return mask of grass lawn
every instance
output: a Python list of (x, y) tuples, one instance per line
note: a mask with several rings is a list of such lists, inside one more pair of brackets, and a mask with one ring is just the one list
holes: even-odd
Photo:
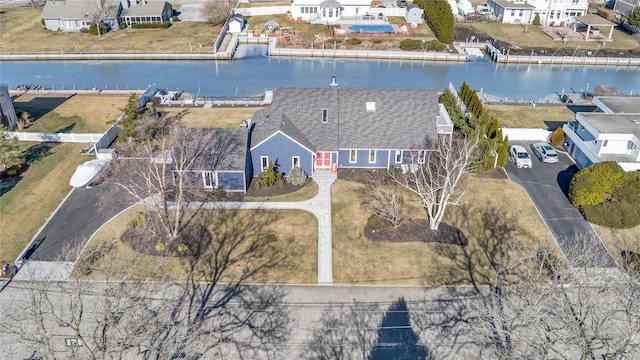
[(190, 127), (208, 127), (235, 128), (239, 127), (242, 120), (247, 119), (251, 119), (254, 112), (260, 108), (253, 107), (225, 107), (203, 108), (162, 107), (157, 109), (160, 112), (166, 112), (169, 116), (183, 113), (183, 122)]
[(640, 253), (640, 229), (640, 225), (630, 229), (614, 229), (592, 224), (593, 227), (598, 234), (609, 251), (616, 261), (622, 263), (621, 251), (628, 251)]
[(43, 52), (62, 53), (100, 53), (104, 52), (113, 53), (213, 53), (213, 43), (220, 32), (222, 26), (214, 26), (205, 22), (181, 22), (173, 23), (168, 29), (129, 29), (113, 31), (100, 36), (93, 35), (86, 33), (70, 33), (49, 31), (40, 23), (42, 8), (20, 7), (2, 7), (0, 13), (0, 52), (5, 53), (38, 53)]
[(128, 96), (92, 96), (52, 97), (18, 96), (14, 101), (15, 112), (26, 111), (35, 119), (33, 126), (27, 130), (31, 132), (51, 132), (102, 133), (109, 128), (109, 122), (114, 122), (122, 113), (127, 104)]
[[(233, 222), (253, 221), (259, 217), (269, 218), (269, 224), (261, 229), (265, 232), (274, 232), (278, 234), (278, 241), (271, 245), (279, 254), (286, 255), (286, 259), (279, 265), (259, 275), (259, 279), (251, 280), (278, 283), (312, 284), (317, 282), (317, 220), (311, 213), (297, 210), (242, 210), (237, 212), (238, 217)], [(115, 218), (98, 232), (90, 245), (89, 250), (107, 242), (113, 243), (114, 247), (106, 257), (94, 264), (98, 268), (121, 262), (130, 264), (137, 262), (140, 276), (146, 276), (144, 272), (150, 272), (162, 265), (167, 269), (174, 269), (166, 273), (169, 279), (179, 280), (186, 278), (186, 259), (145, 256), (140, 257), (126, 245), (119, 240), (126, 227), (127, 222), (136, 211), (142, 210), (141, 206), (131, 209)], [(100, 274), (94, 273), (90, 276), (95, 279), (100, 279)], [(218, 230), (210, 228), (212, 232)]]
[[(497, 39), (513, 44), (521, 46), (534, 47), (559, 48), (574, 48), (578, 47), (582, 49), (597, 49), (601, 46), (599, 42), (567, 42), (566, 44), (554, 41), (535, 26), (531, 25), (527, 26), (525, 31), (525, 25), (506, 24), (495, 22), (490, 23), (456, 24), (459, 26), (467, 26), (472, 28), (476, 31)], [(606, 47), (611, 48), (625, 50), (635, 49), (639, 46), (638, 41), (633, 37), (614, 30), (611, 42), (607, 42)], [(606, 30), (608, 35), (608, 27)]]
[(0, 239), (0, 259), (7, 260), (13, 262), (20, 253), (71, 189), (68, 183), (70, 178), (77, 166), (88, 159), (79, 153), (87, 144), (27, 143), (22, 141), (20, 144), (25, 150), (30, 168), (23, 178), (12, 188), (0, 197), (0, 227), (2, 235)]
[(491, 112), (499, 122), (501, 127), (512, 128), (539, 128), (553, 131), (564, 123), (571, 121), (575, 118), (575, 113), (566, 106), (538, 106), (534, 107), (530, 106), (489, 105), (488, 105), (484, 106)]
[[(332, 186), (332, 202), (334, 282), (348, 284), (395, 284), (418, 285), (439, 285), (450, 284), (452, 279), (466, 276), (453, 267), (451, 262), (438, 251), (447, 251), (446, 247), (459, 246), (417, 242), (411, 243), (382, 243), (368, 240), (363, 233), (369, 213), (361, 209), (358, 192), (363, 186), (356, 183), (339, 180)], [(471, 220), (497, 209), (506, 209), (499, 199), (509, 199), (509, 213), (503, 212), (502, 216), (517, 215), (517, 226), (522, 234), (516, 239), (533, 252), (541, 244), (557, 250), (555, 242), (525, 193), (521, 188), (505, 179), (500, 180), (472, 178), (466, 182), (472, 193), (466, 199), (470, 202), (464, 207), (449, 207), (444, 222), (458, 227), (469, 239), (469, 247), (478, 247), (473, 235), (481, 233), (485, 225)]]
[(247, 27), (248, 31), (256, 31), (260, 32), (263, 31), (265, 23), (270, 20), (274, 20), (280, 25), (281, 29), (286, 29), (294, 34), (297, 39), (314, 39), (316, 34), (318, 34), (320, 38), (331, 38), (330, 26), (319, 24), (285, 22), (283, 14), (275, 14), (273, 15), (267, 15), (247, 17)]

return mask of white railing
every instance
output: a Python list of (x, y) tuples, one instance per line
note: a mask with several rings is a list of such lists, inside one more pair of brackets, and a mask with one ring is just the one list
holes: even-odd
[(95, 143), (95, 150), (106, 148), (113, 142), (121, 130), (121, 126), (114, 125), (104, 133), (46, 133), (24, 132), (6, 132), (6, 138), (15, 138), (20, 141), (47, 142), (60, 142), (83, 143)]
[(269, 15), (284, 14), (291, 10), (291, 6), (266, 6), (264, 7), (240, 8), (233, 9), (235, 14), (240, 14), (244, 16), (252, 16)]
[(467, 60), (466, 55), (462, 54), (443, 53), (435, 52), (414, 52), (392, 51), (356, 50), (344, 50), (325, 48), (327, 49), (305, 49), (283, 48), (274, 48), (269, 51), (269, 56), (298, 57), (315, 57), (338, 58), (370, 59), (373, 60), (379, 59), (390, 60), (413, 61), (444, 61), (463, 62)]
[(387, 17), (391, 16), (398, 17), (404, 17), (406, 14), (406, 9), (404, 8), (371, 8), (369, 11), (370, 14), (377, 15), (381, 13), (382, 14)]

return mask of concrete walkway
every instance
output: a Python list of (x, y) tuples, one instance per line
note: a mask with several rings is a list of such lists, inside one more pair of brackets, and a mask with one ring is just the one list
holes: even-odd
[(318, 185), (318, 194), (310, 200), (297, 202), (212, 202), (203, 204), (197, 204), (197, 207), (202, 207), (208, 209), (295, 209), (307, 211), (315, 215), (318, 220), (318, 284), (323, 285), (330, 285), (333, 283), (332, 264), (332, 242), (331, 201), (331, 184), (336, 180), (337, 176), (329, 172), (322, 172), (316, 171), (313, 178)]

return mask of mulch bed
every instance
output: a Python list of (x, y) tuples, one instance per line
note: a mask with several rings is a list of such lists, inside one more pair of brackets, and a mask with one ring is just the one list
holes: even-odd
[(464, 234), (454, 227), (447, 224), (441, 223), (438, 230), (431, 230), (427, 220), (412, 220), (396, 229), (390, 226), (381, 226), (376, 228), (366, 225), (364, 231), (367, 239), (374, 241), (394, 243), (409, 242), (426, 242), (462, 245), (468, 245), (468, 240)]
[[(165, 234), (151, 234), (148, 227), (142, 226), (129, 229), (122, 235), (122, 241), (134, 250), (142, 254), (169, 257), (180, 257), (197, 256), (205, 252), (210, 245), (212, 240), (211, 234), (204, 226), (197, 224), (193, 224), (187, 226), (177, 238), (171, 239)], [(178, 248), (182, 244), (186, 244), (188, 249), (180, 251)], [(156, 246), (161, 243), (164, 244), (164, 249), (160, 249)]]
[(285, 182), (283, 187), (281, 189), (277, 184), (270, 187), (260, 189), (256, 189), (255, 184), (258, 180), (255, 177), (247, 190), (246, 196), (259, 197), (268, 197), (286, 194), (291, 193), (297, 191), (311, 183), (313, 180), (312, 178), (308, 177), (305, 183), (301, 186), (294, 185), (286, 181)]

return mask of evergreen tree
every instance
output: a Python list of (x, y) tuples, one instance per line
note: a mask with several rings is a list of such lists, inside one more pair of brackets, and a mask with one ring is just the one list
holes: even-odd
[(628, 23), (635, 26), (640, 27), (640, 6), (636, 6), (628, 17), (627, 19)]
[(534, 19), (532, 23), (533, 25), (537, 26), (541, 25), (541, 21), (540, 16), (538, 13), (536, 13)]

